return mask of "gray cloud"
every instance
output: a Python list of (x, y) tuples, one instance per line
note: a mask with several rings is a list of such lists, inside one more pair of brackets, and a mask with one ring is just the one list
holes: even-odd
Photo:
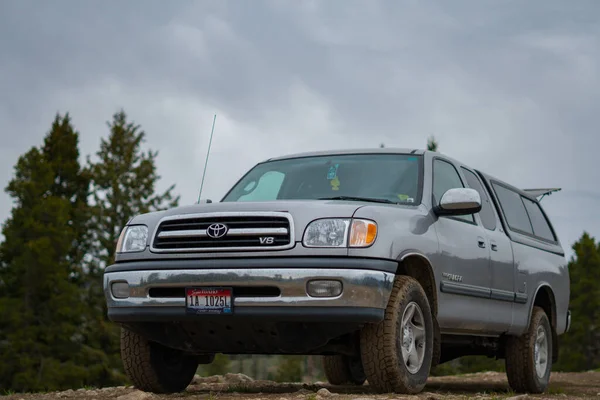
[[(110, 115), (122, 106), (148, 133), (148, 146), (158, 150), (162, 189), (175, 182), (185, 204), (196, 201), (213, 112), (219, 114), (204, 194), (218, 199), (245, 170), (264, 158), (289, 152), (346, 147), (376, 147), (380, 142), (399, 147), (424, 147), (427, 136), (435, 133), (443, 152), (519, 186), (559, 186), (565, 189), (542, 202), (552, 217), (566, 249), (585, 229), (596, 235), (600, 229), (600, 217), (594, 212), (600, 193), (595, 186), (594, 159), (599, 141), (595, 119), (600, 99), (599, 63), (600, 59), (600, 3), (592, 0), (569, 4), (559, 1), (418, 1), (396, 2), (367, 0), (214, 2), (110, 1), (97, 3), (62, 0), (50, 3), (18, 0), (0, 2), (0, 124), (3, 143), (0, 149), (0, 181), (5, 187), (19, 154), (40, 143), (56, 111), (69, 111), (81, 136), (82, 154), (95, 152)], [(0, 221), (9, 215), (10, 199), (0, 195)]]

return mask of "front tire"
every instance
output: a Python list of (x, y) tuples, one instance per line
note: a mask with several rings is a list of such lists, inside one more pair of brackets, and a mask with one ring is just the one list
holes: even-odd
[(365, 373), (370, 386), (374, 387), (376, 391), (383, 393), (395, 392), (405, 394), (415, 394), (422, 391), (428, 378), (432, 362), (434, 330), (430, 304), (422, 287), (415, 279), (407, 276), (396, 276), (392, 292), (385, 313), (384, 320), (378, 323), (365, 326), (361, 332), (361, 352)]
[(507, 339), (505, 364), (508, 381), (510, 386), (515, 392), (537, 394), (542, 393), (548, 388), (552, 366), (553, 337), (551, 325), (545, 312), (541, 307), (534, 306), (528, 330), (521, 336), (512, 336)]
[(121, 356), (126, 374), (136, 388), (143, 391), (162, 394), (167, 393), (174, 393), (184, 391), (191, 382), (197, 369), (200, 359), (196, 356), (149, 341), (141, 335), (122, 328), (121, 333)]
[(360, 386), (367, 380), (359, 357), (352, 358), (344, 355), (334, 355), (332, 356), (323, 356), (323, 366), (326, 377), (329, 383), (333, 385), (342, 385), (346, 384)]

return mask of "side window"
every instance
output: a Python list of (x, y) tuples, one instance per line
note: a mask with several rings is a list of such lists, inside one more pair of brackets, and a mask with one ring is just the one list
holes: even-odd
[(240, 196), (238, 201), (259, 201), (276, 199), (279, 192), (285, 176), (284, 174), (276, 171), (269, 171), (260, 177), (258, 181), (250, 181), (244, 190), (247, 194)]
[[(458, 172), (454, 166), (448, 162), (435, 158), (433, 166), (433, 198), (434, 204), (438, 204), (441, 198), (446, 191), (453, 188), (460, 188), (464, 187), (462, 181)], [(473, 215), (464, 215), (452, 217), (473, 223), (474, 219)]]
[(547, 240), (555, 242), (556, 238), (546, 218), (540, 208), (539, 204), (528, 199), (524, 197), (522, 199), (528, 214), (530, 218), (531, 223), (533, 227), (533, 231), (534, 235)]
[(527, 213), (520, 194), (495, 183), (492, 184), (501, 206), (504, 215), (511, 230), (521, 231), (529, 234), (533, 234), (533, 230)]
[(481, 182), (477, 176), (471, 171), (463, 167), (462, 170), (465, 176), (468, 186), (473, 189), (477, 190), (481, 198), (482, 204), (482, 208), (479, 214), (483, 225), (485, 228), (492, 231), (496, 229), (496, 216), (494, 212), (493, 207), (487, 194)]

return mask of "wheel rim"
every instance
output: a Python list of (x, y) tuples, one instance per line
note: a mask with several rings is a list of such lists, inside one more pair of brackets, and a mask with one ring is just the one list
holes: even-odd
[(403, 360), (406, 368), (412, 374), (416, 374), (420, 369), (424, 360), (426, 341), (426, 334), (423, 314), (418, 304), (413, 301), (406, 306), (401, 319), (401, 333), (400, 344)]
[(548, 364), (548, 336), (546, 331), (543, 326), (539, 326), (536, 332), (535, 342), (534, 347), (534, 360), (536, 371), (538, 378), (542, 378), (545, 376)]

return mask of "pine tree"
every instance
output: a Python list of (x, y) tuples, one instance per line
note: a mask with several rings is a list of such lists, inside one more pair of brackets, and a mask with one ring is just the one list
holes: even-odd
[(86, 339), (91, 347), (98, 348), (107, 356), (109, 365), (115, 370), (122, 372), (122, 364), (120, 358), (119, 327), (108, 320), (102, 280), (103, 269), (114, 261), (115, 249), (119, 234), (129, 219), (139, 214), (176, 206), (179, 198), (172, 195), (173, 186), (161, 194), (156, 194), (156, 184), (160, 177), (156, 171), (155, 161), (159, 152), (148, 151), (144, 153), (141, 148), (145, 138), (145, 134), (138, 125), (128, 121), (125, 112), (121, 110), (113, 115), (113, 120), (107, 124), (110, 130), (108, 138), (101, 139), (100, 148), (96, 154), (98, 162), (91, 162), (88, 157), (88, 167), (92, 178), (93, 214), (91, 221), (94, 246), (93, 260), (89, 265), (87, 277), (87, 296), (85, 300), (89, 313), (89, 323), (85, 331)]
[(33, 147), (19, 159), (15, 167), (15, 176), (5, 189), (15, 202), (11, 216), (3, 227), (4, 242), (0, 246), (0, 280), (2, 288), (0, 302), (0, 387), (20, 391), (64, 388), (86, 384), (97, 370), (88, 369), (89, 365), (98, 364), (100, 355), (83, 347), (79, 329), (84, 311), (81, 299), (81, 262), (87, 249), (86, 225), (88, 218), (87, 199), (89, 180), (79, 163), (78, 134), (72, 126), (68, 114), (63, 117), (57, 114), (41, 148)]
[(157, 173), (155, 162), (159, 151), (152, 151), (142, 152), (141, 147), (145, 140), (145, 132), (140, 130), (140, 126), (128, 121), (126, 113), (122, 110), (113, 115), (113, 120), (108, 125), (110, 132), (108, 139), (102, 139), (100, 149), (96, 154), (99, 160), (95, 163), (89, 163), (93, 178), (94, 200), (96, 214), (94, 223), (95, 237), (101, 250), (99, 258), (104, 265), (113, 263), (116, 244), (120, 232), (129, 219), (136, 215), (167, 208), (174, 207), (178, 204), (179, 196), (174, 198), (172, 193), (175, 184), (161, 194), (156, 194), (156, 184), (160, 177)]
[(435, 152), (439, 151), (438, 150), (438, 143), (435, 139), (434, 136), (430, 136), (427, 141), (427, 150)]
[(600, 243), (596, 243), (595, 239), (585, 231), (579, 240), (572, 247), (575, 253), (568, 265), (571, 283), (571, 291), (570, 306), (573, 323), (569, 332), (559, 337), (560, 350), (559, 361), (555, 366), (555, 370), (570, 371), (582, 371), (600, 368)]

